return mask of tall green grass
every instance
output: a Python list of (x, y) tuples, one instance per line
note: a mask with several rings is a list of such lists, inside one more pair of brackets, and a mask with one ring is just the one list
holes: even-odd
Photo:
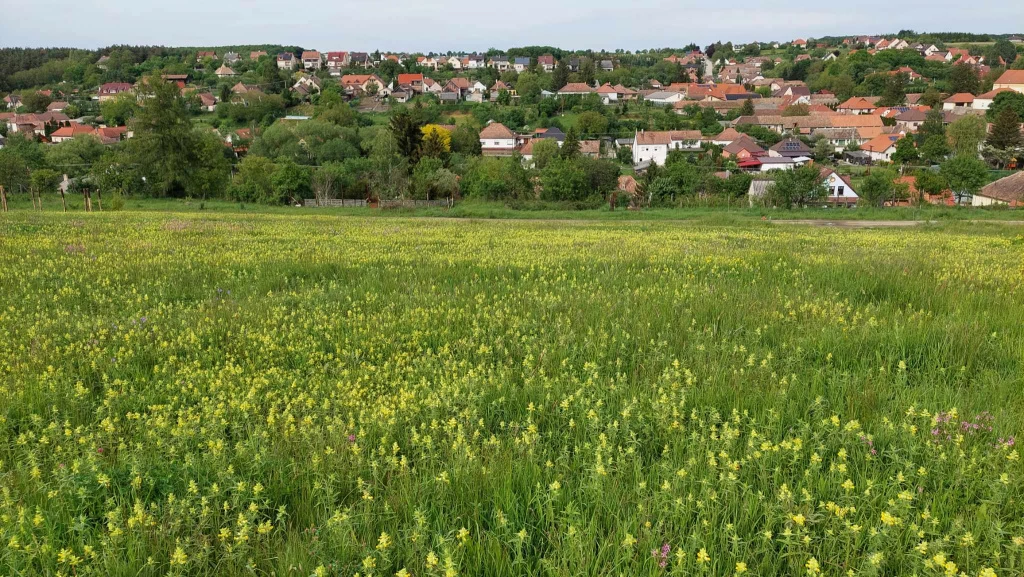
[(187, 213), (33, 214), (19, 211), (0, 222), (0, 574), (33, 575), (901, 575), (1020, 575), (1024, 566), (1024, 511), (1016, 437), (1024, 424), (1021, 234), (1015, 227), (961, 223), (896, 230), (858, 230), (713, 223), (442, 220), (307, 213)]

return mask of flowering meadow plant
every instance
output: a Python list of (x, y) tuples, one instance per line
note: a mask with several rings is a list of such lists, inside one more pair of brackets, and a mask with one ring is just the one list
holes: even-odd
[(121, 214), (80, 216), (20, 214), (0, 220), (0, 575), (342, 575), (346, 576), (615, 575), (1012, 577), (1024, 574), (1024, 508), (1017, 438), (1023, 428), (1024, 240), (1012, 229), (843, 230), (636, 223), (488, 222), (318, 216)]

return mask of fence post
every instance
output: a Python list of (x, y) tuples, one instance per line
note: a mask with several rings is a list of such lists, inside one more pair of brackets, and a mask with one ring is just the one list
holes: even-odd
[(8, 209), (6, 192), (3, 186), (0, 184), (0, 205), (2, 205), (2, 211), (7, 213)]

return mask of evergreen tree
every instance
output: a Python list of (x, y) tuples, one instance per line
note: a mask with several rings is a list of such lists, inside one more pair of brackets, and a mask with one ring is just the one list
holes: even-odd
[(563, 59), (558, 62), (553, 73), (552, 88), (555, 91), (559, 90), (568, 83), (569, 75), (570, 73), (566, 61)]
[(1003, 150), (1016, 147), (1021, 144), (1021, 124), (1020, 119), (1015, 111), (1009, 107), (1004, 107), (997, 116), (993, 125), (992, 130), (987, 139), (987, 143), (995, 148)]
[(564, 159), (569, 159), (577, 157), (580, 152), (580, 145), (578, 131), (575, 126), (574, 127), (570, 127), (566, 134), (566, 138), (560, 151), (560, 156)]
[(419, 159), (423, 137), (421, 127), (407, 110), (401, 110), (392, 116), (389, 127), (400, 154), (409, 160), (410, 164), (415, 164)]
[(751, 116), (755, 114), (755, 109), (752, 100), (748, 98), (744, 102), (740, 110), (740, 116)]

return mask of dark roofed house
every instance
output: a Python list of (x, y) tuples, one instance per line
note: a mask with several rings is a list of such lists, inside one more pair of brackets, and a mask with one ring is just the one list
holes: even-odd
[(799, 139), (793, 138), (786, 138), (769, 148), (769, 156), (774, 157), (790, 158), (807, 157), (812, 157), (813, 153), (809, 146)]
[(612, 60), (601, 60), (599, 67), (602, 71), (609, 71), (609, 72), (614, 70), (614, 64)]

